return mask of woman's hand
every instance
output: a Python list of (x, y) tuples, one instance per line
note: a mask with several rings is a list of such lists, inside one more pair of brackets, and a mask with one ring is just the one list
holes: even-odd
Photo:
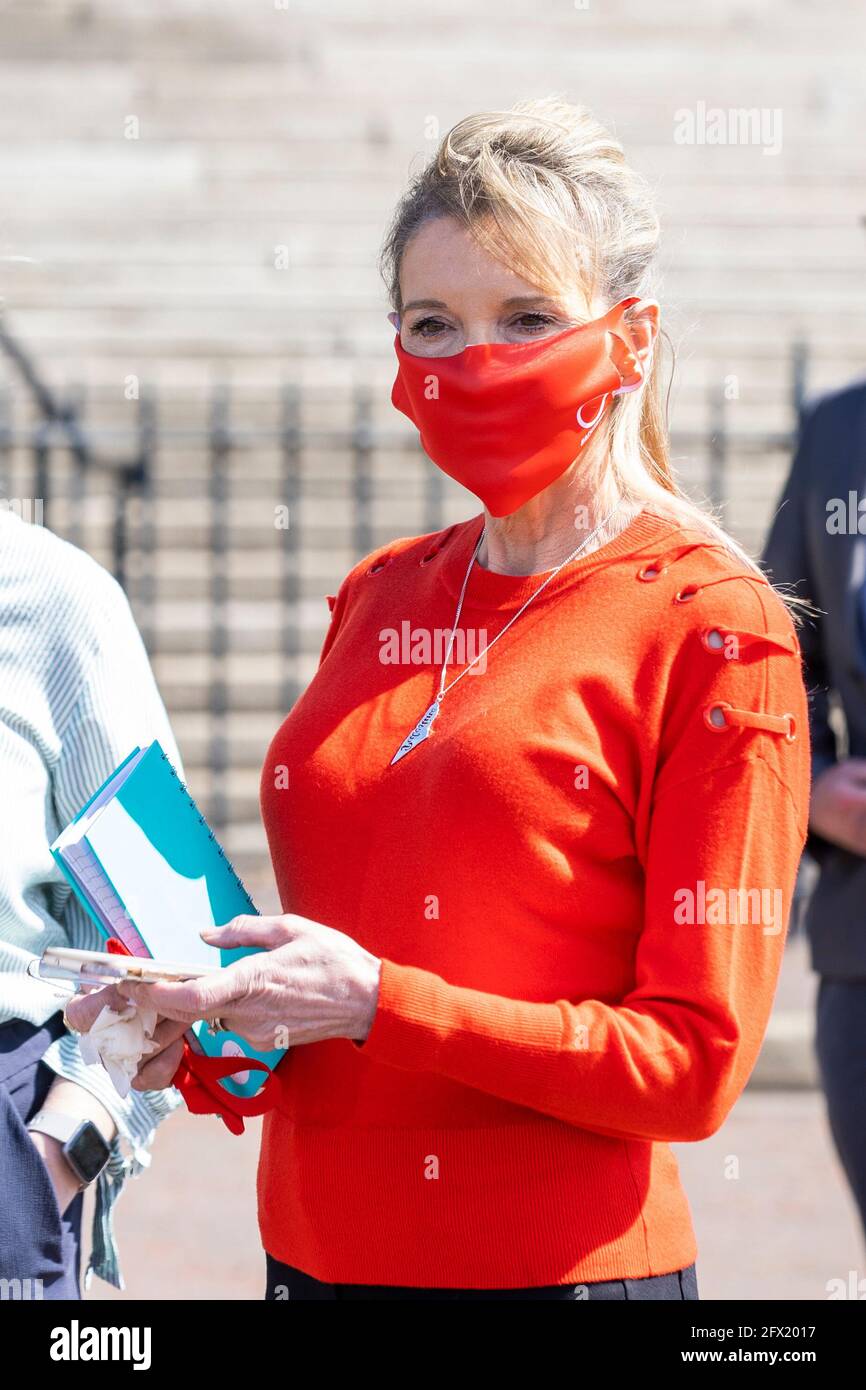
[[(139, 1085), (140, 1069), (131, 1084), (135, 1090), (155, 1090), (169, 1087), (183, 1055), (183, 1035), (189, 1025), (168, 1018), (159, 1017), (152, 1038), (158, 1049), (148, 1055), (147, 1061), (152, 1067), (147, 1085)], [(88, 1033), (105, 1006), (119, 1013), (128, 1006), (130, 998), (120, 993), (117, 985), (94, 988), (85, 993), (78, 994), (66, 1004), (65, 1016), (70, 1026), (78, 1033)], [(149, 996), (141, 996), (144, 1002), (149, 1002)], [(145, 991), (153, 986), (143, 985)]]
[[(202, 934), (207, 943), (225, 949), (255, 945), (266, 949), (237, 961), (215, 974), (188, 982), (149, 984), (124, 980), (114, 987), (126, 1001), (150, 1003), (160, 1016), (155, 1041), (165, 1040), (165, 1051), (144, 1059), (132, 1086), (138, 1090), (158, 1089), (171, 1083), (183, 1046), (175, 1041), (195, 1020), (220, 1018), (227, 1029), (238, 1033), (259, 1050), (293, 1046), (340, 1037), (361, 1041), (367, 1038), (376, 1012), (381, 962), (349, 936), (315, 921), (291, 914), (275, 917), (240, 916), (224, 926)], [(66, 1010), (75, 1025), (70, 1006)]]

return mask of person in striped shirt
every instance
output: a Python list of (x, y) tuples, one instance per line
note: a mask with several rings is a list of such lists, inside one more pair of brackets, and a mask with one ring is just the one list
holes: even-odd
[(27, 973), (28, 964), (50, 945), (100, 950), (103, 940), (54, 863), (48, 846), (133, 746), (158, 739), (179, 771), (182, 767), (169, 721), (126, 596), (115, 579), (85, 552), (0, 507), (0, 1009), (0, 1279), (34, 1297), (79, 1298), (84, 1186), (64, 1153), (63, 1135), (86, 1121), (104, 1165), (96, 1178), (91, 1252), (83, 1284), (88, 1287), (94, 1274), (123, 1289), (112, 1211), (127, 1178), (147, 1167), (156, 1126), (182, 1102), (177, 1090), (134, 1091), (121, 1100), (102, 1066), (84, 1064), (76, 1038), (63, 1024), (63, 996)]

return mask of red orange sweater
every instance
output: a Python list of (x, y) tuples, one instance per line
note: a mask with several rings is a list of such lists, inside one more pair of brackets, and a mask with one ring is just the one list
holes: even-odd
[[(390, 758), (434, 697), (440, 666), (428, 642), (448, 629), (482, 516), (432, 536), (395, 541), (355, 567), (339, 589), (317, 674), (272, 741), (262, 774), (262, 808), (283, 907), (348, 933), (383, 960), (377, 1014), (364, 1044), (338, 1039), (294, 1048), (281, 1065), (283, 1105), (265, 1118), (258, 1181), (263, 1246), (274, 1256), (327, 1281), (449, 1287), (506, 1287), (641, 1277), (680, 1269), (697, 1256), (690, 1213), (668, 1141), (700, 1140), (718, 1129), (748, 1080), (763, 1037), (779, 970), (796, 870), (806, 832), (809, 778), (806, 702), (794, 627), (776, 594), (723, 548), (647, 508), (613, 542), (567, 566), (479, 665), (447, 694), (430, 738), (393, 766)], [(500, 629), (540, 581), (487, 571), (474, 564), (459, 630), (479, 634), (449, 669), (449, 679)]]

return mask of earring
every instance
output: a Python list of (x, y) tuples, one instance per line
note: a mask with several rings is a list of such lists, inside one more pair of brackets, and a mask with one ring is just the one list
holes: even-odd
[(636, 369), (639, 374), (638, 380), (630, 385), (621, 385), (610, 393), (614, 396), (628, 393), (639, 389), (647, 379), (652, 363), (652, 352), (644, 365), (633, 353), (626, 358), (626, 367)]

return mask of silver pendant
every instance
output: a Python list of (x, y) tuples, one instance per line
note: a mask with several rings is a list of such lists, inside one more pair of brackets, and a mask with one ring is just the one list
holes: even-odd
[(400, 746), (391, 761), (391, 766), (398, 761), (428, 737), (433, 723), (438, 714), (440, 706), (440, 701), (436, 700), (427, 710)]

